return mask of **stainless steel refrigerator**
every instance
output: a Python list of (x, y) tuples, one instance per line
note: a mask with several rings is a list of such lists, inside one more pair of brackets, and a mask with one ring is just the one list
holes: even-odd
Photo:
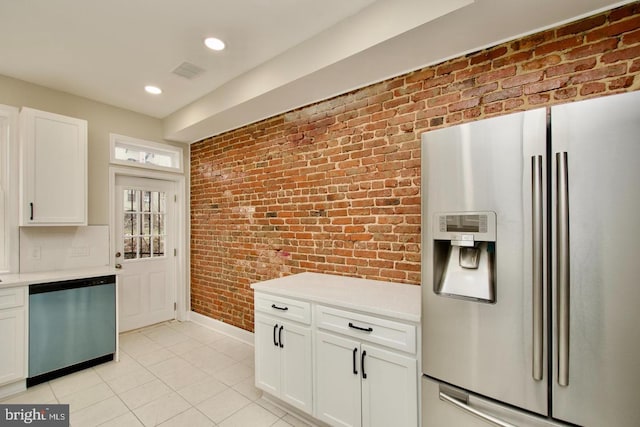
[(617, 427), (640, 426), (640, 92), (631, 92), (502, 116), (424, 133), (422, 137), (422, 266), (422, 415), (424, 427), (571, 425)]

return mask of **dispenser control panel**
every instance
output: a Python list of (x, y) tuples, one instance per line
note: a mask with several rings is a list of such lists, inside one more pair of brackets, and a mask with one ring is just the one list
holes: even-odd
[(487, 233), (487, 215), (474, 214), (472, 215), (452, 215), (448, 214), (440, 216), (439, 221), (440, 231), (445, 232), (462, 232)]
[(476, 302), (489, 303), (496, 303), (496, 248), (498, 244), (496, 240), (496, 212), (484, 211), (486, 212), (445, 212), (435, 213), (433, 219), (433, 273), (434, 293), (444, 297), (459, 298)]
[(495, 242), (496, 238), (496, 216), (495, 212), (464, 212), (438, 213), (434, 214), (434, 234), (433, 238), (437, 240), (446, 240), (472, 243), (475, 241), (490, 241)]

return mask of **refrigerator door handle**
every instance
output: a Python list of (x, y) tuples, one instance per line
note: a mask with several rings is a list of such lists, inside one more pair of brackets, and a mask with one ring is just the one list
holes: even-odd
[(532, 187), (532, 320), (533, 324), (532, 335), (532, 375), (534, 380), (538, 381), (542, 380), (543, 374), (543, 262), (543, 189), (542, 156), (538, 155), (531, 158)]
[(466, 403), (454, 397), (453, 397), (442, 391), (440, 391), (439, 394), (440, 399), (444, 401), (452, 404), (460, 409), (469, 413), (474, 416), (475, 416), (496, 426), (503, 427), (516, 427), (515, 425), (511, 424), (493, 416), (485, 413), (476, 409), (472, 407)]
[(556, 157), (556, 210), (556, 229), (557, 235), (556, 239), (557, 273), (556, 281), (557, 289), (557, 314), (558, 340), (557, 344), (558, 350), (558, 385), (567, 387), (569, 383), (569, 327), (570, 320), (569, 313), (570, 309), (569, 300), (570, 296), (569, 243), (569, 212), (568, 189), (568, 164), (566, 152), (557, 152)]

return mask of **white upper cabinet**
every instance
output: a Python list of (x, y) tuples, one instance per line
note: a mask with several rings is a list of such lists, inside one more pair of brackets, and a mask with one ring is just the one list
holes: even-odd
[(87, 121), (24, 107), (20, 113), (21, 168), (20, 193), (20, 226), (37, 225), (87, 225)]

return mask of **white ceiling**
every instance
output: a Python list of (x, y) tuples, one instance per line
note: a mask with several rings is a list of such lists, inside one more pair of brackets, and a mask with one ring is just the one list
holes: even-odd
[[(366, 7), (375, 0), (67, 0), (0, 0), (0, 73), (160, 118), (164, 117), (230, 80)], [(170, 73), (184, 61), (192, 63), (207, 71), (193, 81)], [(214, 36), (226, 41), (228, 48), (221, 52), (210, 51), (203, 44), (203, 38)], [(148, 84), (157, 85), (165, 91), (160, 98), (145, 94), (142, 88)]]
[[(163, 119), (166, 139), (190, 142), (321, 99), (503, 40), (626, 2), (604, 0), (342, 0), (0, 0), (0, 74), (16, 78)], [(201, 67), (206, 71), (191, 81), (171, 72), (185, 61)], [(227, 50), (214, 53), (203, 46), (202, 41), (207, 36), (221, 37), (227, 44)], [(159, 86), (165, 91), (157, 97), (142, 91), (147, 83)]]

